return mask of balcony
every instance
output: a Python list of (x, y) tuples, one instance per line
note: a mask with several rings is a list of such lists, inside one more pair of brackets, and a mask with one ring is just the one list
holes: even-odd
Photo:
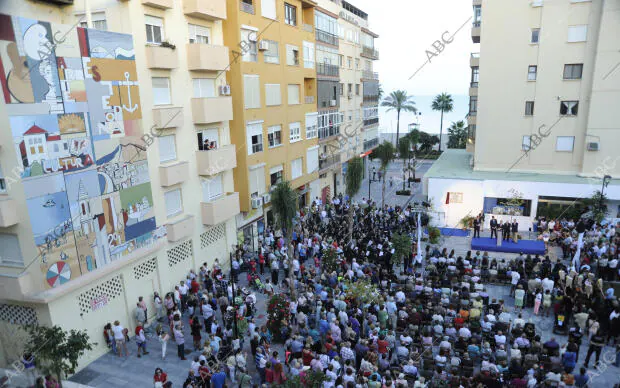
[(473, 6), (481, 6), (482, 4), (482, 0), (473, 0)]
[(9, 198), (0, 199), (0, 227), (5, 228), (9, 227), (18, 223), (19, 219), (18, 213), (19, 207), (17, 203), (14, 199)]
[(185, 15), (192, 16), (201, 19), (213, 21), (224, 20), (227, 18), (226, 7), (226, 0), (183, 0), (183, 11)]
[(321, 141), (328, 140), (333, 137), (338, 136), (340, 133), (340, 125), (333, 125), (329, 127), (319, 128), (318, 132), (319, 138)]
[(480, 53), (478, 52), (476, 53), (471, 53), (470, 58), (470, 67), (479, 67), (479, 63)]
[(146, 45), (146, 57), (147, 67), (151, 69), (173, 69), (178, 67), (178, 56), (176, 50), (169, 48), (161, 46), (155, 45)]
[(476, 82), (472, 82), (470, 85), (469, 92), (469, 96), (478, 96), (478, 83)]
[(240, 10), (243, 12), (254, 15), (255, 13), (254, 6), (251, 2), (247, 2), (242, 0), (240, 2)]
[(183, 107), (153, 107), (153, 124), (155, 129), (174, 128), (181, 128), (184, 122), (183, 111)]
[(321, 42), (329, 44), (334, 46), (338, 46), (339, 41), (338, 36), (335, 35), (318, 29), (316, 29), (315, 37), (317, 42)]
[(224, 195), (210, 202), (201, 202), (201, 208), (202, 224), (209, 226), (214, 226), (234, 217), (240, 212), (239, 193), (233, 192)]
[(481, 25), (480, 21), (474, 21), (472, 27), (471, 35), (472, 37), (472, 42), (475, 43), (480, 43), (481, 28), (480, 25)]
[(315, 102), (315, 97), (313, 96), (305, 96), (304, 98), (304, 102), (307, 104), (314, 104)]
[(363, 150), (366, 151), (367, 151), (379, 145), (379, 138), (373, 138), (375, 139), (365, 140), (364, 139), (363, 146)]
[(364, 95), (363, 98), (363, 103), (378, 103), (379, 99), (378, 95)]
[(302, 30), (307, 32), (312, 33), (314, 31), (314, 27), (313, 26), (309, 24), (303, 23), (302, 26)]
[(211, 71), (223, 71), (229, 69), (229, 51), (227, 47), (223, 46), (199, 43), (188, 43), (187, 48), (188, 70)]
[(472, 113), (470, 112), (467, 117), (467, 121), (468, 125), (476, 125), (476, 111), (472, 116)]
[(148, 6), (155, 8), (164, 9), (169, 9), (173, 8), (174, 2), (173, 0), (142, 0), (142, 4)]
[(374, 118), (364, 119), (364, 124), (362, 125), (367, 126), (374, 125), (379, 123), (379, 118), (377, 117)]
[(194, 124), (205, 124), (229, 121), (233, 119), (232, 101), (232, 97), (228, 96), (223, 97), (192, 98), (192, 116)]
[(316, 65), (316, 71), (317, 75), (335, 77), (339, 77), (339, 67), (336, 65), (329, 64), (325, 63), (321, 63), (317, 62)]
[(198, 172), (199, 175), (205, 175), (210, 176), (215, 175), (223, 171), (230, 170), (237, 167), (236, 152), (236, 146), (231, 144), (231, 145), (222, 146), (214, 150), (202, 151), (196, 151), (196, 156)]
[(362, 46), (362, 51), (360, 55), (363, 57), (370, 58), (368, 59), (378, 60), (379, 58), (379, 54), (378, 50), (374, 49), (374, 48), (366, 46)]
[(165, 165), (159, 167), (160, 179), (160, 185), (166, 187), (174, 185), (188, 180), (189, 176), (189, 162), (184, 161), (171, 164)]
[(175, 242), (192, 235), (194, 228), (194, 215), (188, 215), (183, 218), (177, 221), (166, 224), (167, 238), (169, 242)]
[(368, 70), (363, 70), (362, 73), (362, 79), (365, 80), (378, 80), (379, 78), (379, 76), (377, 72), (373, 72)]
[(340, 154), (336, 154), (338, 155), (333, 155), (327, 156), (323, 158), (319, 158), (319, 171), (324, 170), (326, 170), (339, 164), (340, 164), (341, 160), (340, 158)]

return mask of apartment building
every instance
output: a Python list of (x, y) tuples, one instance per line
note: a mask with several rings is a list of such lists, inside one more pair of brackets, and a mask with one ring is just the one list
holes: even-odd
[[(319, 141), (322, 157), (320, 161), (321, 192), (323, 200), (344, 191), (344, 174), (346, 174), (347, 161), (356, 156), (367, 156), (378, 144), (378, 74), (373, 71), (373, 62), (378, 59), (378, 52), (375, 48), (374, 39), (379, 36), (368, 29), (368, 14), (348, 2), (339, 0), (319, 0), (316, 12), (317, 76), (319, 87)], [(321, 89), (326, 92), (321, 95)]]
[[(229, 78), (230, 52), (224, 45), (223, 21), (227, 19), (226, 0), (142, 0), (138, 1), (90, 0), (88, 10), (81, 8), (86, 3), (67, 1), (2, 1), (0, 48), (2, 102), (0, 106), (0, 123), (6, 130), (0, 132), (0, 163), (3, 174), (0, 181), (0, 330), (7, 333), (13, 324), (56, 324), (66, 328), (86, 329), (99, 345), (83, 359), (82, 366), (108, 350), (99, 336), (103, 323), (117, 319), (126, 327), (135, 327), (134, 312), (139, 295), (147, 302), (150, 319), (154, 315), (153, 292), (163, 295), (184, 279), (190, 269), (198, 270), (204, 261), (210, 265), (217, 259), (227, 267), (231, 248), (237, 242), (236, 217), (240, 210), (240, 200), (232, 182), (238, 146), (233, 143), (229, 123), (233, 116), (233, 94), (243, 95), (241, 86), (230, 87)], [(10, 343), (1, 343), (0, 365), (15, 361), (17, 347)]]
[(270, 204), (270, 189), (285, 179), (299, 193), (299, 206), (303, 206), (318, 193), (318, 163), (319, 156), (316, 101), (317, 97), (317, 86), (315, 60), (314, 14), (315, 2), (308, 0), (247, 0), (227, 1), (227, 17), (223, 24), (224, 42), (230, 49), (230, 55), (233, 60), (228, 73), (231, 89), (240, 91), (233, 94), (233, 119), (231, 123), (232, 142), (238, 145), (237, 166), (234, 171), (235, 177), (235, 191), (239, 193), (241, 214), (237, 218), (239, 239), (256, 247), (257, 237), (266, 225), (274, 222)]
[[(528, 230), (536, 216), (556, 217), (569, 212), (572, 205), (602, 189), (607, 196), (608, 217), (620, 219), (620, 167), (617, 146), (620, 142), (620, 112), (613, 107), (620, 106), (620, 42), (620, 9), (618, 2), (579, 0), (513, 2), (501, 3), (484, 0), (473, 0), (472, 42), (481, 44), (479, 53), (471, 53), (470, 105), (468, 117), (469, 137), (466, 151), (448, 151), (426, 175), (428, 195), (441, 205), (436, 209), (441, 223), (456, 225), (468, 212), (494, 214), (498, 218), (517, 218), (521, 230)], [(506, 204), (508, 199), (516, 196), (523, 200), (519, 209), (510, 209)]]

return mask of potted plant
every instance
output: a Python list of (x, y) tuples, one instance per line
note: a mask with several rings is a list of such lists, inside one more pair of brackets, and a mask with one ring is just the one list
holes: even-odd
[(465, 230), (470, 228), (474, 225), (473, 224), (475, 218), (473, 216), (467, 215), (461, 219), (459, 223), (462, 225), (462, 229)]

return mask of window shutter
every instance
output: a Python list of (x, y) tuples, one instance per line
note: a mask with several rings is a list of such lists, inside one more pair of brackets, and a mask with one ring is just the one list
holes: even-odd
[(154, 105), (165, 105), (171, 103), (170, 90), (170, 84), (168, 78), (158, 77), (154, 77), (152, 80), (152, 87), (153, 101)]
[(165, 162), (177, 159), (176, 152), (175, 137), (173, 134), (168, 136), (162, 136), (158, 137), (159, 141), (159, 148), (160, 162)]
[(145, 15), (145, 24), (156, 26), (163, 28), (163, 19), (161, 18), (148, 15)]
[(206, 179), (202, 181), (203, 191), (203, 202), (210, 202), (217, 198), (223, 194), (222, 175), (220, 174), (215, 176), (211, 177), (211, 179)]
[(318, 170), (318, 166), (319, 162), (318, 159), (319, 155), (319, 151), (318, 146), (314, 146), (316, 147), (309, 148), (307, 151), (307, 173), (310, 174)]
[(300, 86), (296, 84), (292, 85), (288, 85), (288, 104), (299, 104), (300, 102)]
[(263, 165), (259, 167), (255, 168), (250, 167), (250, 180), (249, 184), (250, 190), (250, 194), (257, 192), (260, 196), (266, 192), (265, 181), (265, 170)]
[(261, 0), (261, 6), (262, 16), (268, 18), (276, 20), (276, 0)]
[(182, 212), (181, 190), (177, 189), (164, 193), (167, 217), (170, 217), (181, 212)]
[(281, 88), (280, 84), (265, 84), (266, 101), (266, 105), (270, 106), (277, 105), (281, 105)]
[(244, 77), (244, 100), (246, 109), (255, 108), (260, 108), (260, 83), (258, 75), (250, 75), (246, 74)]
[(578, 25), (576, 26), (569, 26), (568, 31), (568, 42), (583, 42), (587, 40), (587, 25)]
[(301, 177), (303, 173), (303, 158), (299, 158), (294, 160), (291, 162), (291, 175), (292, 179), (295, 179)]

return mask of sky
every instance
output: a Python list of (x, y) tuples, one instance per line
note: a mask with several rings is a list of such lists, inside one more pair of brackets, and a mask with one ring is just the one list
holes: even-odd
[[(468, 92), (471, 73), (469, 65), (470, 53), (479, 51), (479, 45), (471, 42), (472, 2), (459, 0), (434, 0), (430, 1), (410, 0), (347, 0), (352, 4), (369, 14), (369, 29), (381, 36), (374, 41), (381, 57), (375, 63), (375, 69), (379, 74), (379, 79), (384, 91), (384, 96), (395, 90), (404, 89), (409, 95), (413, 95), (416, 106), (422, 114), (418, 118), (422, 130), (429, 133), (439, 133), (440, 121), (440, 113), (432, 111), (430, 107), (434, 96), (443, 92), (451, 94), (454, 101), (454, 111), (444, 115), (444, 132), (452, 121), (464, 120), (468, 110)], [(397, 119), (395, 112), (386, 112), (386, 108), (380, 108), (380, 132), (396, 132)], [(446, 41), (454, 34), (454, 41), (444, 46), (444, 50), (424, 65), (427, 60), (426, 50), (437, 52), (432, 45), (437, 39), (441, 42), (442, 36), (447, 30)], [(401, 114), (401, 132), (407, 131), (407, 124), (416, 122), (416, 118), (411, 114)]]

